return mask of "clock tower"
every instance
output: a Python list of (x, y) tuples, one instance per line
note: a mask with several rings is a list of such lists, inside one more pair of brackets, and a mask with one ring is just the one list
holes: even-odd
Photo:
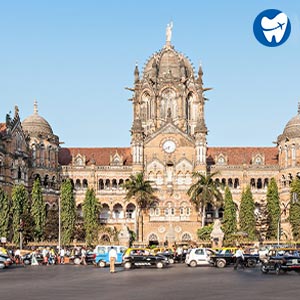
[[(207, 145), (206, 141), (207, 129), (205, 123), (204, 112), (205, 98), (203, 94), (207, 89), (203, 88), (202, 79), (203, 72), (201, 66), (196, 77), (192, 64), (188, 58), (176, 50), (172, 44), (170, 31), (172, 27), (168, 25), (166, 43), (161, 50), (153, 54), (151, 58), (146, 62), (141, 79), (137, 65), (134, 72), (134, 88), (129, 90), (135, 92), (132, 99), (133, 107), (133, 122), (131, 130), (131, 145), (133, 160), (133, 172), (143, 172), (146, 179), (152, 181), (154, 188), (158, 189), (157, 195), (160, 201), (157, 207), (150, 213), (149, 222), (153, 225), (165, 227), (164, 235), (156, 231), (151, 234), (160, 235), (159, 240), (171, 240), (175, 235), (177, 240), (182, 238), (177, 234), (183, 234), (182, 220), (185, 223), (198, 221), (196, 215), (191, 213), (193, 209), (187, 196), (187, 191), (192, 182), (192, 173), (197, 170), (206, 173), (206, 151)], [(196, 237), (198, 225), (193, 230), (189, 229), (188, 234), (192, 238)]]

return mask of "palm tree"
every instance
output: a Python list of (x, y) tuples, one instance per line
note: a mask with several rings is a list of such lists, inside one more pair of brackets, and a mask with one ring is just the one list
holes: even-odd
[(215, 206), (219, 206), (223, 201), (223, 197), (219, 189), (219, 185), (213, 180), (213, 176), (215, 176), (219, 172), (210, 173), (212, 174), (205, 175), (199, 172), (193, 172), (193, 177), (198, 180), (193, 184), (191, 186), (187, 192), (190, 198), (190, 200), (194, 205), (197, 211), (202, 212), (202, 221), (201, 219), (202, 228), (205, 224), (205, 209), (208, 204), (211, 204)]
[(143, 216), (146, 211), (153, 205), (158, 202), (158, 198), (154, 194), (155, 190), (151, 185), (151, 181), (145, 180), (143, 173), (139, 173), (135, 175), (131, 175), (129, 180), (124, 183), (123, 186), (127, 191), (125, 198), (128, 201), (133, 198), (135, 198), (137, 206), (137, 240), (143, 242), (144, 237), (143, 236)]

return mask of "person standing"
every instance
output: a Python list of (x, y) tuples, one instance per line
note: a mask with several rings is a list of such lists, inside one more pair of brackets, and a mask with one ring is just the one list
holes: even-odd
[(110, 249), (109, 253), (110, 269), (110, 273), (115, 273), (115, 264), (117, 257), (117, 253), (116, 249), (112, 246)]
[(87, 252), (85, 248), (86, 247), (82, 247), (81, 252), (81, 262), (83, 265), (87, 265), (86, 258)]
[(244, 270), (244, 254), (242, 248), (243, 247), (239, 247), (239, 248), (234, 255), (235, 258), (236, 256), (236, 260), (234, 266), (234, 270), (237, 270), (238, 265), (242, 265), (241, 266)]

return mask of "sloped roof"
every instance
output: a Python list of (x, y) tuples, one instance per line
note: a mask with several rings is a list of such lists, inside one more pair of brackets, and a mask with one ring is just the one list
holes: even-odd
[(260, 154), (264, 156), (265, 165), (278, 165), (278, 149), (275, 147), (208, 147), (207, 152), (207, 158), (208, 164), (212, 164), (216, 163), (215, 161), (216, 157), (222, 154), (227, 157), (227, 165), (234, 165), (251, 164), (253, 156)]
[(110, 166), (110, 156), (117, 153), (123, 157), (124, 165), (128, 166), (133, 164), (132, 163), (131, 148), (120, 148), (114, 147), (116, 148), (61, 148), (59, 152), (59, 163), (62, 165), (68, 165), (72, 164), (72, 158), (77, 156), (79, 154), (86, 157), (86, 164), (89, 165), (94, 164), (98, 166)]

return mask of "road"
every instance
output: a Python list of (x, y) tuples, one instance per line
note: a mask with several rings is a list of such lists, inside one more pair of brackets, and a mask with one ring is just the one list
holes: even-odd
[(241, 300), (258, 300), (277, 299), (284, 300), (297, 299), (299, 295), (300, 276), (294, 272), (284, 275), (262, 274), (258, 268), (234, 271), (231, 267), (220, 269), (212, 267), (204, 267), (190, 268), (182, 264), (177, 264), (165, 269), (138, 269), (125, 271), (121, 268), (117, 268), (118, 273), (110, 274), (108, 268), (100, 269), (93, 266), (60, 265), (54, 266), (39, 266), (15, 267), (0, 271), (0, 299), (8, 300), (12, 299), (45, 300), (51, 299), (60, 300), (98, 299), (105, 300), (149, 300), (178, 300), (186, 299), (191, 300), (195, 299), (216, 300), (220, 299)]

